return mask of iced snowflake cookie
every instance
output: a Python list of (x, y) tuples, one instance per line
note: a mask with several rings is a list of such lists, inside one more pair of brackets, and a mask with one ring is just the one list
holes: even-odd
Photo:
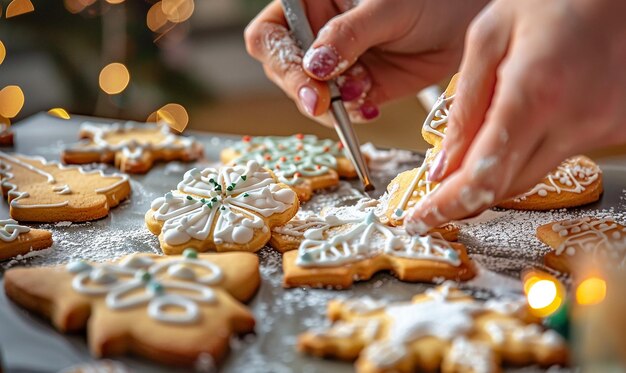
[[(335, 215), (327, 215), (320, 221), (314, 223), (301, 235), (298, 250), (286, 252), (283, 256), (284, 286), (289, 287), (301, 286), (347, 288), (356, 280), (367, 280), (380, 271), (390, 271), (401, 280), (413, 282), (430, 282), (437, 278), (465, 280), (474, 277), (474, 268), (462, 244), (447, 242), (440, 235), (410, 236), (401, 228), (387, 226), (380, 221), (372, 210), (357, 217), (346, 219), (340, 218)], [(281, 231), (283, 236), (289, 234), (294, 228)], [(293, 235), (294, 241), (299, 238)]]
[(110, 209), (116, 206), (130, 195), (130, 183), (127, 175), (118, 174), (106, 175), (101, 170), (86, 171), (82, 168), (77, 166), (62, 166), (55, 162), (49, 162), (42, 158), (0, 152), (0, 175), (3, 194), (8, 197), (10, 204), (10, 216), (17, 221), (50, 222), (66, 221), (79, 222), (93, 220), (107, 216)]
[(32, 229), (26, 226), (20, 225), (13, 219), (0, 220), (0, 260), (12, 258), (19, 255), (23, 255), (35, 250), (41, 250), (52, 246), (52, 235), (50, 231), (37, 229)]
[(447, 128), (448, 113), (453, 102), (456, 90), (458, 74), (453, 77), (446, 90), (438, 100), (427, 117), (422, 127), (422, 137), (434, 147), (427, 150), (424, 161), (420, 167), (401, 173), (391, 181), (387, 188), (389, 199), (386, 215), (391, 225), (402, 226), (407, 211), (438, 187), (439, 183), (427, 180), (432, 163), (440, 150)]
[(574, 207), (596, 202), (600, 197), (603, 191), (602, 176), (602, 171), (592, 160), (584, 156), (575, 156), (564, 161), (553, 171), (529, 191), (519, 196), (501, 203), (497, 207), (522, 210), (547, 210)]
[(219, 251), (249, 251), (254, 252), (262, 248), (270, 240), (272, 228), (287, 222), (296, 214), (299, 208), (298, 196), (286, 185), (278, 182), (273, 174), (254, 161), (248, 161), (246, 165), (224, 166), (219, 169), (207, 168), (203, 170), (193, 169), (185, 173), (184, 178), (178, 185), (177, 190), (155, 200), (144, 218), (150, 231), (159, 237), (161, 247), (166, 254), (179, 254), (188, 246), (200, 251), (214, 250)]
[(299, 336), (298, 349), (310, 355), (356, 361), (356, 372), (390, 372), (441, 371), (445, 373), (460, 372), (499, 372), (502, 364), (519, 365), (538, 364), (544, 366), (567, 363), (568, 351), (565, 343), (559, 334), (551, 330), (545, 330), (530, 317), (524, 301), (497, 300), (479, 301), (448, 284), (444, 284), (414, 297), (411, 302), (399, 303), (390, 303), (369, 298), (360, 298), (330, 302), (328, 306), (328, 317), (333, 324), (327, 328), (309, 331)]
[(537, 230), (537, 237), (544, 243), (551, 247), (553, 251), (549, 252), (544, 258), (546, 265), (559, 271), (569, 273), (573, 271), (577, 263), (588, 260), (602, 260), (608, 263), (614, 263), (620, 267), (626, 267), (626, 227), (609, 219), (603, 219), (588, 217), (583, 218), (556, 222), (540, 226)]
[(63, 162), (71, 164), (84, 164), (97, 162), (112, 163), (123, 172), (132, 173), (147, 173), (156, 161), (191, 161), (199, 159), (203, 153), (203, 146), (191, 137), (185, 137), (171, 133), (169, 127), (164, 124), (152, 124), (132, 122), (127, 122), (123, 124), (117, 123), (106, 125), (98, 125), (90, 123), (84, 123), (81, 127), (79, 135), (84, 141), (63, 150), (62, 157)]
[(315, 190), (337, 185), (340, 177), (347, 178), (353, 178), (357, 176), (356, 171), (350, 161), (345, 156), (341, 143), (327, 139), (319, 139), (315, 136), (299, 134), (287, 137), (269, 136), (245, 137), (233, 146), (222, 151), (221, 157), (223, 164), (244, 164), (251, 159), (274, 172), (279, 181), (293, 188), (301, 201), (308, 201)]
[(228, 349), (231, 335), (253, 332), (255, 322), (252, 314), (241, 302), (246, 302), (254, 295), (259, 285), (258, 258), (250, 253), (198, 254), (192, 250), (186, 250), (182, 256), (170, 257), (142, 254), (128, 256), (116, 262), (97, 264), (77, 261), (61, 267), (19, 268), (9, 270), (5, 273), (4, 286), (7, 296), (19, 305), (50, 319), (53, 325), (62, 332), (77, 332), (86, 329), (91, 352), (96, 358), (133, 354), (142, 356), (160, 363), (193, 366), (197, 359), (211, 357), (216, 364), (223, 359)]

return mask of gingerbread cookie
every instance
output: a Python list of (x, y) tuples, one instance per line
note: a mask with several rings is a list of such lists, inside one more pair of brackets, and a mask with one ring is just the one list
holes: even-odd
[(551, 247), (553, 251), (549, 252), (544, 258), (546, 265), (559, 271), (569, 273), (575, 268), (576, 263), (589, 260), (602, 260), (608, 263), (614, 263), (620, 267), (626, 267), (626, 226), (617, 223), (609, 219), (603, 219), (588, 217), (561, 221), (540, 226), (537, 230), (537, 237), (544, 243)]
[(529, 191), (515, 198), (499, 203), (498, 207), (510, 209), (527, 210), (547, 210), (574, 207), (596, 202), (600, 197), (603, 191), (602, 176), (602, 171), (592, 160), (584, 156), (576, 156), (565, 160), (553, 171)]
[(293, 188), (301, 201), (308, 201), (315, 190), (321, 189), (337, 185), (340, 177), (347, 178), (353, 178), (357, 176), (356, 171), (350, 161), (345, 157), (342, 144), (328, 139), (319, 139), (315, 136), (298, 134), (293, 136), (284, 137), (274, 136), (260, 136), (254, 137), (246, 136), (232, 147), (222, 151), (221, 156), (223, 164), (244, 164), (251, 159), (274, 172), (279, 181)]
[(14, 136), (13, 132), (10, 128), (10, 126), (6, 123), (0, 123), (0, 146), (5, 147), (10, 147), (14, 145)]
[(128, 197), (130, 193), (130, 183), (127, 175), (118, 174), (106, 175), (101, 170), (86, 171), (82, 168), (77, 166), (62, 166), (55, 162), (49, 162), (40, 157), (32, 157), (21, 155), (10, 155), (6, 153), (0, 152), (0, 175), (3, 194), (8, 197), (10, 204), (10, 216), (17, 221), (50, 222), (67, 221), (80, 222), (98, 219), (107, 216), (109, 210)]
[(62, 332), (76, 332), (87, 329), (88, 341), (91, 352), (96, 358), (133, 354), (145, 357), (160, 363), (191, 366), (200, 359), (210, 357), (218, 364), (227, 353), (231, 335), (253, 332), (255, 322), (252, 314), (241, 302), (246, 302), (255, 294), (260, 282), (257, 256), (248, 253), (198, 254), (193, 250), (186, 250), (182, 256), (172, 257), (144, 254), (131, 255), (115, 262), (98, 264), (81, 261), (73, 262), (64, 267), (19, 268), (9, 270), (5, 273), (4, 286), (7, 296), (21, 306), (50, 319), (53, 325)]
[(299, 337), (297, 349), (310, 355), (356, 361), (356, 372), (406, 372), (423, 371), (462, 372), (498, 372), (502, 364), (520, 365), (537, 364), (544, 366), (567, 363), (568, 351), (565, 340), (553, 330), (545, 330), (530, 316), (524, 301), (497, 300), (481, 301), (474, 299), (448, 283), (414, 297), (411, 302), (391, 303), (365, 298), (329, 302), (328, 317), (333, 323), (330, 327), (306, 332)]
[[(349, 218), (341, 218), (335, 215), (326, 215), (322, 221), (312, 222), (310, 227), (302, 233), (296, 228), (283, 229), (278, 237), (274, 237), (274, 243), (279, 247), (285, 242), (300, 240), (298, 250), (286, 252), (283, 256), (284, 286), (289, 287), (301, 286), (347, 288), (356, 280), (367, 280), (377, 272), (385, 270), (390, 271), (401, 280), (413, 282), (430, 282), (437, 278), (465, 280), (474, 277), (474, 268), (462, 244), (447, 242), (440, 235), (410, 236), (401, 228), (387, 226), (380, 221), (372, 210)], [(292, 229), (296, 234), (290, 235)]]
[(20, 225), (13, 219), (0, 220), (0, 260), (3, 260), (26, 254), (34, 250), (41, 250), (52, 246), (52, 235), (50, 231), (37, 229), (32, 229), (26, 226)]
[(219, 169), (207, 168), (203, 170), (193, 169), (187, 172), (175, 191), (155, 200), (145, 217), (146, 224), (151, 232), (159, 236), (161, 247), (166, 254), (178, 254), (188, 247), (203, 251), (211, 250), (224, 251), (258, 251), (269, 241), (272, 227), (286, 223), (298, 212), (299, 204), (296, 194), (286, 185), (278, 182), (272, 173), (253, 160), (244, 165), (226, 166)]
[(389, 199), (386, 215), (392, 225), (399, 226), (403, 224), (406, 212), (427, 195), (431, 193), (438, 187), (439, 183), (428, 181), (428, 174), (434, 160), (441, 149), (441, 144), (445, 136), (449, 111), (454, 99), (456, 90), (457, 74), (452, 79), (445, 92), (439, 98), (424, 122), (422, 129), (422, 137), (434, 147), (427, 150), (424, 161), (420, 167), (400, 174), (390, 182), (387, 188)]
[(62, 157), (63, 162), (71, 164), (84, 164), (97, 162), (112, 163), (123, 172), (132, 173), (147, 173), (157, 161), (171, 161), (175, 160), (188, 162), (199, 159), (203, 153), (203, 146), (191, 137), (185, 137), (171, 133), (170, 128), (162, 123), (154, 124), (131, 122), (127, 122), (123, 124), (116, 123), (107, 125), (98, 125), (90, 123), (84, 123), (81, 127), (79, 136), (85, 141), (63, 150)]

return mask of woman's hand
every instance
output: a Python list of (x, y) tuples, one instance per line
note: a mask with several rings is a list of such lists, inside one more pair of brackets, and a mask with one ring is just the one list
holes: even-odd
[(607, 0), (495, 0), (481, 13), (469, 28), (455, 101), (451, 109), (446, 137), (443, 148), (431, 169), (431, 180), (445, 180), (433, 194), (415, 207), (406, 220), (407, 231), (421, 233), (445, 222), (475, 214), (502, 200), (525, 192), (568, 156), (598, 148), (626, 142), (626, 23), (623, 16), (626, 12), (626, 2)]
[(279, 0), (274, 0), (246, 27), (245, 38), (248, 52), (262, 63), (267, 76), (293, 99), (303, 113), (323, 123), (331, 125), (327, 112), (330, 102), (328, 88), (322, 81), (336, 78), (349, 113), (354, 121), (365, 121), (373, 119), (379, 115), (378, 105), (402, 96), (415, 93), (422, 88), (440, 80), (456, 70), (462, 55), (465, 30), (472, 19), (486, 4), (487, 0), (315, 0), (304, 0), (309, 20), (317, 38), (311, 48), (304, 54), (291, 38)]

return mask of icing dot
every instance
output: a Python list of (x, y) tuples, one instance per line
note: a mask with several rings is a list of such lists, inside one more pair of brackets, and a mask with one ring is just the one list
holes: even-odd
[(573, 256), (576, 253), (575, 248), (571, 247), (567, 247), (565, 251), (567, 255)]
[(182, 256), (188, 259), (196, 259), (198, 258), (198, 254), (196, 250), (192, 248), (187, 248), (183, 251)]
[(194, 280), (196, 276), (194, 271), (188, 266), (184, 264), (180, 263), (172, 266), (168, 268), (168, 273), (170, 276), (186, 280)]
[(395, 215), (399, 217), (403, 215), (402, 214), (405, 212), (400, 208), (398, 208), (397, 210), (396, 208)]
[(77, 273), (82, 272), (86, 270), (90, 270), (92, 268), (91, 265), (86, 262), (82, 260), (79, 260), (68, 263), (66, 267), (69, 272), (72, 273)]
[(116, 281), (117, 277), (112, 273), (104, 267), (98, 267), (93, 269), (89, 275), (90, 279), (96, 283), (101, 284), (109, 284)]
[(456, 250), (451, 249), (447, 249), (444, 254), (446, 258), (454, 262), (455, 262), (459, 260), (459, 256)]
[(165, 289), (161, 283), (154, 281), (152, 281), (148, 283), (147, 288), (148, 292), (155, 295), (159, 295), (163, 294)]
[(251, 241), (254, 235), (254, 231), (251, 229), (247, 227), (241, 226), (237, 226), (233, 228), (233, 233), (232, 235), (234, 243), (243, 244), (247, 243)]
[(546, 190), (542, 189), (538, 191), (538, 195), (542, 197), (543, 197), (547, 196), (548, 192)]

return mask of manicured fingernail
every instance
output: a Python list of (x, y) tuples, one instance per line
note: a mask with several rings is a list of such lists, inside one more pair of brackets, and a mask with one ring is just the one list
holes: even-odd
[(378, 107), (371, 102), (367, 101), (361, 105), (359, 109), (363, 118), (367, 120), (371, 120), (379, 116), (380, 113)]
[(304, 86), (299, 89), (298, 95), (301, 103), (304, 108), (309, 115), (314, 116), (316, 105), (318, 100), (318, 96), (315, 90), (308, 86)]
[(339, 62), (339, 58), (336, 52), (330, 47), (325, 45), (308, 50), (303, 59), (303, 67), (309, 72), (320, 79), (323, 79), (329, 76), (336, 68)]
[(442, 149), (435, 158), (427, 176), (427, 181), (439, 181), (444, 171), (447, 160), (446, 157), (446, 153), (445, 149)]
[(342, 100), (349, 102), (358, 99), (363, 94), (364, 90), (364, 85), (362, 81), (348, 77), (344, 79), (338, 80)]

